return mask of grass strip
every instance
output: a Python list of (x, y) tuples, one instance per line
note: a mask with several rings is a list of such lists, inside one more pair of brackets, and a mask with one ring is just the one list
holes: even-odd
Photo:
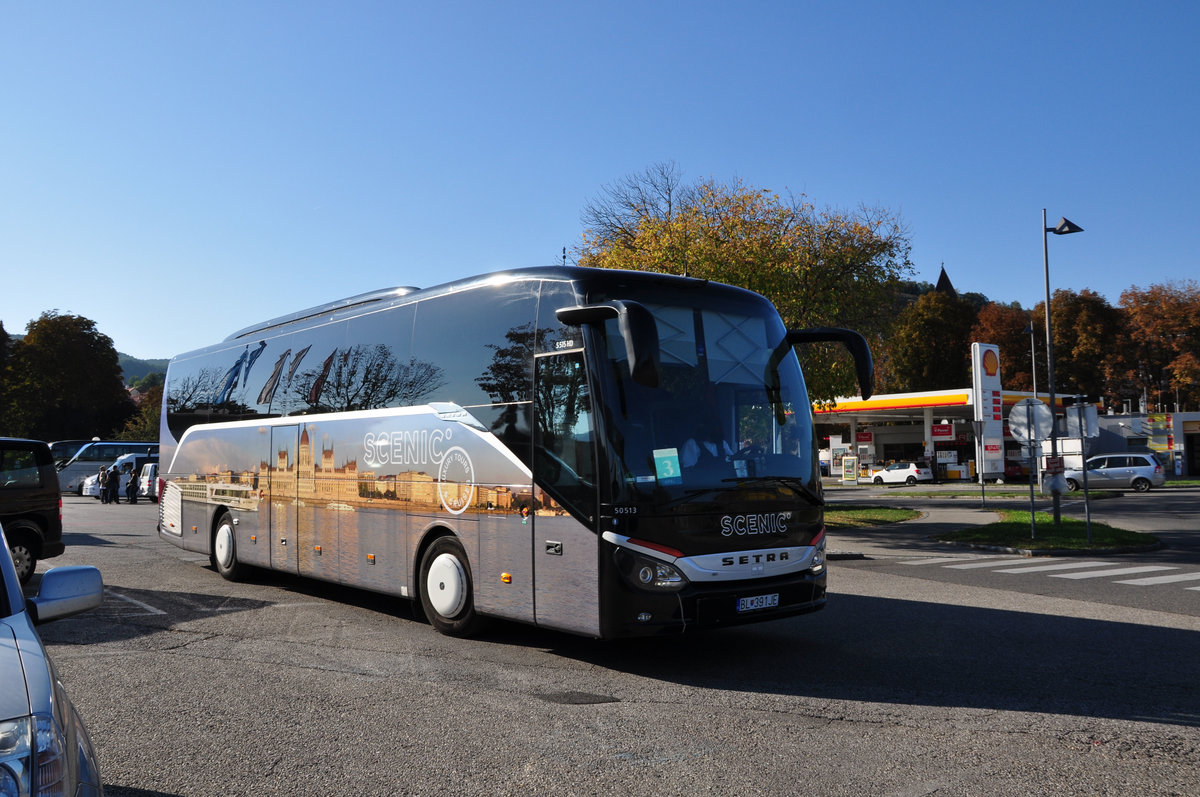
[(1003, 521), (936, 536), (941, 541), (1041, 550), (1097, 550), (1155, 545), (1159, 540), (1151, 535), (1116, 528), (1092, 521), (1091, 526), (1091, 541), (1088, 540), (1086, 521), (1074, 518), (1061, 517), (1056, 527), (1051, 513), (1034, 513), (1034, 528), (1031, 533), (1030, 513), (1026, 511), (1004, 510), (999, 512)]
[(827, 528), (847, 528), (876, 526), (905, 521), (919, 517), (921, 513), (912, 509), (871, 506), (863, 506), (847, 507), (840, 506), (835, 508), (827, 507), (825, 511), (825, 524)]

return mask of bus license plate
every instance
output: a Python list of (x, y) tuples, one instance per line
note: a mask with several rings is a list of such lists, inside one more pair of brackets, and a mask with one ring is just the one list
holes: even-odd
[(737, 612), (744, 612), (776, 607), (779, 605), (779, 593), (770, 594), (743, 598), (738, 599), (737, 606)]

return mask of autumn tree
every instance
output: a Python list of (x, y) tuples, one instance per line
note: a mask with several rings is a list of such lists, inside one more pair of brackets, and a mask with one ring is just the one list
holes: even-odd
[[(891, 303), (898, 278), (911, 271), (907, 234), (898, 217), (881, 210), (864, 208), (852, 213), (817, 208), (803, 197), (783, 196), (736, 181), (726, 185), (710, 179), (684, 185), (674, 164), (658, 165), (603, 190), (600, 196), (586, 205), (581, 216), (586, 230), (576, 256), (581, 266), (664, 272), (733, 284), (764, 294), (776, 305), (788, 327), (841, 326), (857, 329), (870, 339), (879, 340), (891, 319), (878, 311)], [(858, 393), (850, 358), (835, 347), (809, 346), (802, 353), (810, 390), (819, 399)]]
[(971, 303), (947, 293), (933, 292), (923, 295), (901, 312), (885, 342), (885, 347), (889, 353), (889, 376), (882, 389), (887, 392), (910, 392), (945, 389), (970, 384), (970, 350), (976, 315)]
[[(1045, 377), (1044, 326), (1039, 327), (1031, 312), (1023, 309), (1017, 304), (1001, 304), (993, 302), (984, 305), (980, 310), (971, 333), (971, 341), (998, 345), (1001, 353), (1001, 372), (1005, 388), (1014, 390), (1031, 391), (1034, 385), (1034, 358), (1032, 345), (1044, 351), (1037, 364), (1042, 368), (1037, 384), (1041, 391), (1048, 387)], [(1031, 343), (1030, 328), (1032, 328), (1035, 342)]]
[(1150, 400), (1150, 409), (1163, 409), (1170, 405), (1170, 394), (1176, 394), (1175, 404), (1195, 404), (1200, 401), (1200, 286), (1189, 280), (1152, 286), (1144, 291), (1133, 287), (1122, 293), (1119, 302), (1128, 322), (1129, 338), (1128, 354), (1123, 370), (1134, 395), (1124, 396), (1130, 398), (1146, 395)]
[[(1051, 320), (1054, 348), (1055, 389), (1058, 395), (1081, 394), (1112, 400), (1118, 391), (1117, 373), (1121, 368), (1123, 346), (1127, 336), (1124, 315), (1102, 296), (1086, 288), (1078, 292), (1058, 288), (1051, 298)], [(1044, 318), (1045, 307), (1044, 302), (1034, 308), (1035, 317)]]
[(78, 316), (49, 311), (27, 325), (25, 338), (12, 343), (4, 376), (7, 396), (0, 425), (10, 434), (48, 440), (111, 435), (122, 427), (135, 408), (124, 388), (117, 353), (110, 338), (97, 331), (94, 321)]

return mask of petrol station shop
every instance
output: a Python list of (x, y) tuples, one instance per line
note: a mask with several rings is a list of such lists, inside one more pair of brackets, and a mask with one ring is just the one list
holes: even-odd
[[(853, 456), (862, 476), (872, 467), (903, 461), (928, 463), (939, 480), (973, 480), (977, 478), (978, 444), (971, 425), (976, 416), (972, 388), (959, 389), (836, 399), (834, 405), (813, 407), (821, 441), (821, 457), (831, 475), (843, 475), (843, 458)], [(1162, 462), (1169, 478), (1200, 475), (1200, 412), (1160, 414), (1097, 412), (1095, 429), (1088, 429), (1088, 437), (1071, 436), (1062, 416), (1074, 397), (1056, 396), (1055, 409), (1060, 450), (1068, 468), (1081, 466), (1085, 455), (1129, 451), (1154, 452)], [(1030, 471), (1030, 450), (1011, 434), (1007, 420), (1013, 407), (1023, 399), (1035, 398), (1048, 403), (1048, 394), (1001, 390), (1000, 399), (1004, 420), (1003, 451), (1004, 479), (1027, 479)]]

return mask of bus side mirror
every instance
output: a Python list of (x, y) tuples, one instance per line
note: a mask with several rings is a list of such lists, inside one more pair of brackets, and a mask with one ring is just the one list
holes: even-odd
[(828, 327), (819, 327), (806, 329), (792, 329), (787, 332), (787, 342), (793, 346), (801, 343), (824, 342), (842, 342), (854, 357), (857, 380), (859, 384), (862, 399), (869, 399), (873, 393), (873, 383), (874, 371), (873, 360), (867, 340), (859, 333), (849, 329)]
[(659, 383), (660, 363), (659, 341), (655, 319), (651, 313), (640, 303), (628, 300), (616, 300), (600, 304), (562, 308), (555, 313), (560, 322), (570, 325), (596, 324), (616, 317), (625, 347), (631, 378), (636, 382), (648, 387), (657, 387)]

